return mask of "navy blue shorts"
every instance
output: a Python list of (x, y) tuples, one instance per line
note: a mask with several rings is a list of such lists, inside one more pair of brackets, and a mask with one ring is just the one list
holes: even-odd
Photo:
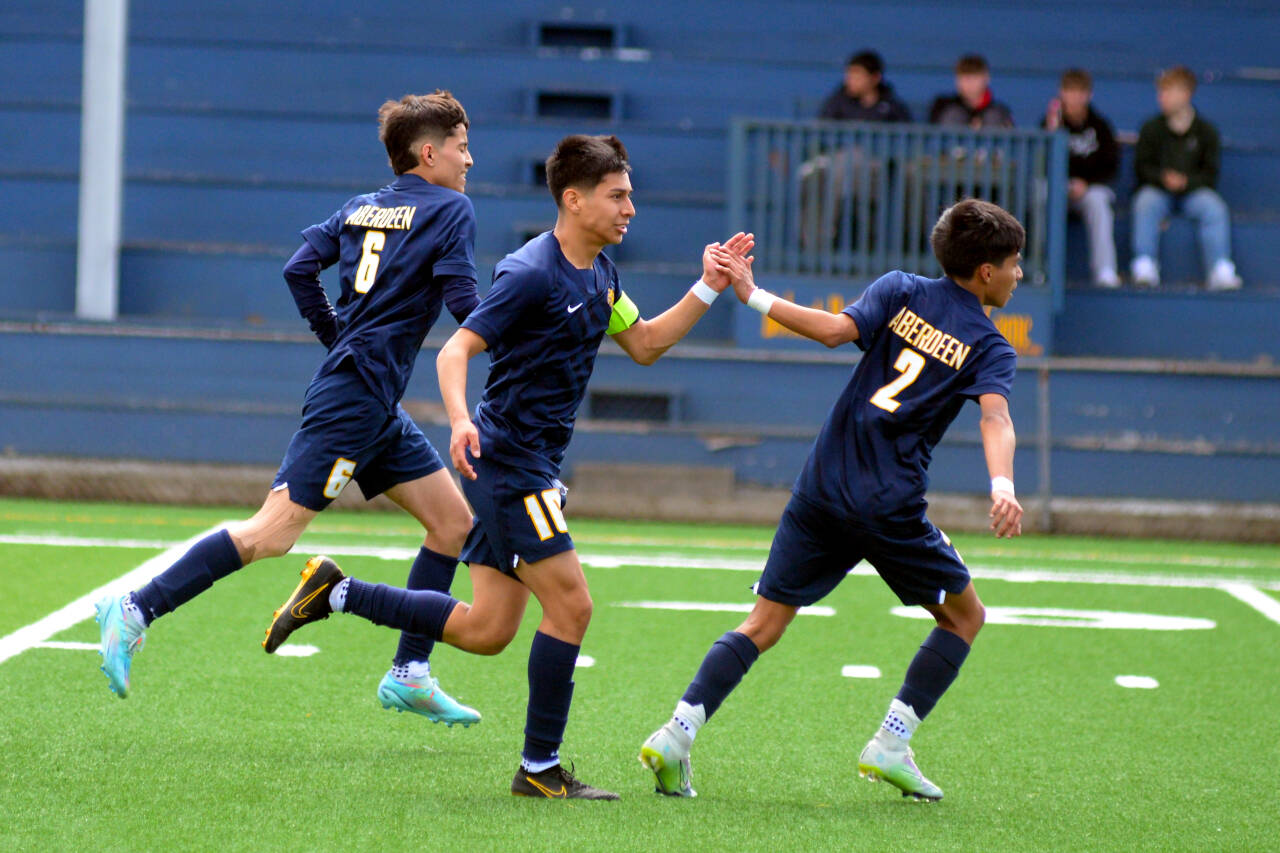
[(519, 560), (532, 563), (575, 548), (562, 512), (566, 489), (558, 479), (535, 471), (511, 467), (482, 458), (476, 459), (467, 454), (477, 474), (477, 480), (461, 479), (463, 491), (476, 517), (459, 558), (462, 563), (490, 566), (516, 578), (515, 568)]
[(307, 508), (322, 512), (341, 492), (347, 483), (354, 478), (367, 501), (396, 485), (430, 475), (444, 467), (441, 458), (409, 415), (399, 406), (391, 413), (371, 392), (359, 374), (349, 366), (313, 381), (304, 398), (301, 426), (293, 436), (274, 481), (273, 490), (287, 485), (291, 500)]
[(756, 592), (771, 601), (794, 606), (810, 605), (828, 595), (860, 560), (866, 559), (905, 605), (941, 604), (946, 593), (959, 594), (970, 582), (969, 572), (947, 536), (924, 517), (916, 524), (868, 529), (837, 517), (793, 494), (782, 515)]

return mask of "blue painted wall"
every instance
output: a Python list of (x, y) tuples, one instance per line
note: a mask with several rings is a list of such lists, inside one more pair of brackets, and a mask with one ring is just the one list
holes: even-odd
[[(296, 426), (303, 390), (323, 352), (304, 336), (257, 340), (157, 336), (157, 331), (116, 334), (78, 325), (72, 333), (0, 330), (0, 449), (14, 454), (276, 464)], [(1280, 502), (1280, 449), (1275, 442), (1274, 417), (1280, 409), (1280, 379), (1069, 372), (1054, 373), (1051, 381), (1052, 489), (1058, 495)], [(742, 482), (785, 487), (793, 480), (828, 409), (850, 376), (855, 360), (852, 349), (763, 357), (729, 349), (679, 347), (652, 367), (642, 369), (608, 344), (599, 357), (591, 390), (659, 391), (678, 398), (679, 418), (644, 430), (596, 420), (582, 424), (565, 462), (567, 475), (581, 461), (730, 466)], [(975, 406), (968, 406), (939, 447), (932, 468), (936, 492), (978, 492), (985, 489), (986, 477)], [(1033, 494), (1039, 487), (1037, 378), (1034, 370), (1021, 370), (1016, 379), (1010, 408), (1020, 436), (1017, 466), (1020, 491)], [(434, 348), (423, 352), (405, 401), (413, 411), (438, 402), (434, 380)], [(448, 446), (448, 426), (427, 417), (423, 428), (438, 447)], [(468, 398), (477, 401), (486, 368), (482, 357), (472, 364)]]

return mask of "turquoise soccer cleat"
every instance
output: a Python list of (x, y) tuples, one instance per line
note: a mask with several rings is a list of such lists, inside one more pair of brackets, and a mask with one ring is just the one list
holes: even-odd
[(696, 797), (698, 793), (691, 787), (692, 773), (688, 749), (682, 746), (665, 725), (647, 739), (642, 746), (639, 757), (640, 762), (655, 774), (656, 784), (655, 792), (674, 797)]
[(424, 716), (433, 722), (443, 722), (450, 727), (459, 722), (464, 728), (481, 721), (481, 714), (474, 709), (459, 703), (441, 689), (436, 679), (429, 675), (422, 678), (412, 679), (410, 683), (401, 682), (388, 671), (378, 687), (378, 698), (385, 709), (394, 709), (400, 712), (408, 711)]
[(943, 798), (943, 791), (923, 775), (915, 764), (913, 751), (904, 743), (899, 747), (885, 743), (877, 736), (871, 740), (864, 749), (858, 761), (859, 776), (873, 782), (883, 780), (903, 791), (903, 797), (911, 797), (919, 801), (937, 801)]
[(144, 628), (126, 613), (123, 607), (124, 595), (105, 596), (95, 604), (96, 615), (95, 620), (100, 624), (100, 646), (99, 653), (103, 661), (100, 669), (107, 677), (110, 689), (122, 699), (127, 697), (130, 682), (131, 660), (134, 654), (142, 648), (145, 640)]

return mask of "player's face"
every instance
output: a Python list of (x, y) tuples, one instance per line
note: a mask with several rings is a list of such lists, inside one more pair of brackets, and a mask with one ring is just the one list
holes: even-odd
[(432, 171), (431, 182), (461, 192), (465, 192), (467, 171), (474, 164), (470, 154), (467, 129), (459, 123), (441, 145), (432, 147), (431, 163)]
[(593, 241), (603, 245), (619, 245), (624, 238), (631, 220), (635, 215), (635, 208), (631, 200), (632, 188), (629, 175), (623, 172), (608, 174), (590, 193), (583, 195), (578, 221), (583, 229), (593, 237)]
[(1007, 304), (1023, 275), (1021, 264), (1022, 257), (1020, 253), (1013, 253), (1001, 265), (985, 264), (979, 270), (984, 273), (989, 270), (989, 277), (984, 275), (985, 283), (983, 305), (1002, 308)]

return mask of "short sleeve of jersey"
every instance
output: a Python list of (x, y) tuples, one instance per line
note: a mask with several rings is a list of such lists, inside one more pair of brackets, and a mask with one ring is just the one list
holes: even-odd
[(339, 210), (323, 223), (313, 225), (303, 230), (302, 236), (316, 251), (320, 258), (322, 267), (327, 267), (338, 261), (340, 254), (340, 245), (339, 238), (343, 217), (343, 211)]
[(519, 321), (520, 317), (529, 307), (546, 304), (548, 285), (544, 274), (529, 268), (499, 270), (489, 290), (460, 326), (478, 334), (490, 349), (500, 340), (508, 329)]
[(449, 215), (442, 229), (439, 257), (433, 265), (433, 276), (457, 275), (476, 279), (476, 267), (473, 254), (476, 235), (476, 225), (473, 205), (469, 198), (459, 193), (456, 201), (450, 205)]
[(870, 285), (857, 301), (842, 311), (853, 319), (858, 330), (859, 336), (856, 342), (860, 349), (867, 350), (886, 326), (903, 292), (905, 277), (901, 272), (891, 272), (882, 276)]
[(985, 352), (974, 377), (973, 383), (959, 392), (963, 396), (974, 398), (984, 394), (993, 393), (1009, 398), (1016, 373), (1016, 353), (1011, 346), (1002, 341)]

